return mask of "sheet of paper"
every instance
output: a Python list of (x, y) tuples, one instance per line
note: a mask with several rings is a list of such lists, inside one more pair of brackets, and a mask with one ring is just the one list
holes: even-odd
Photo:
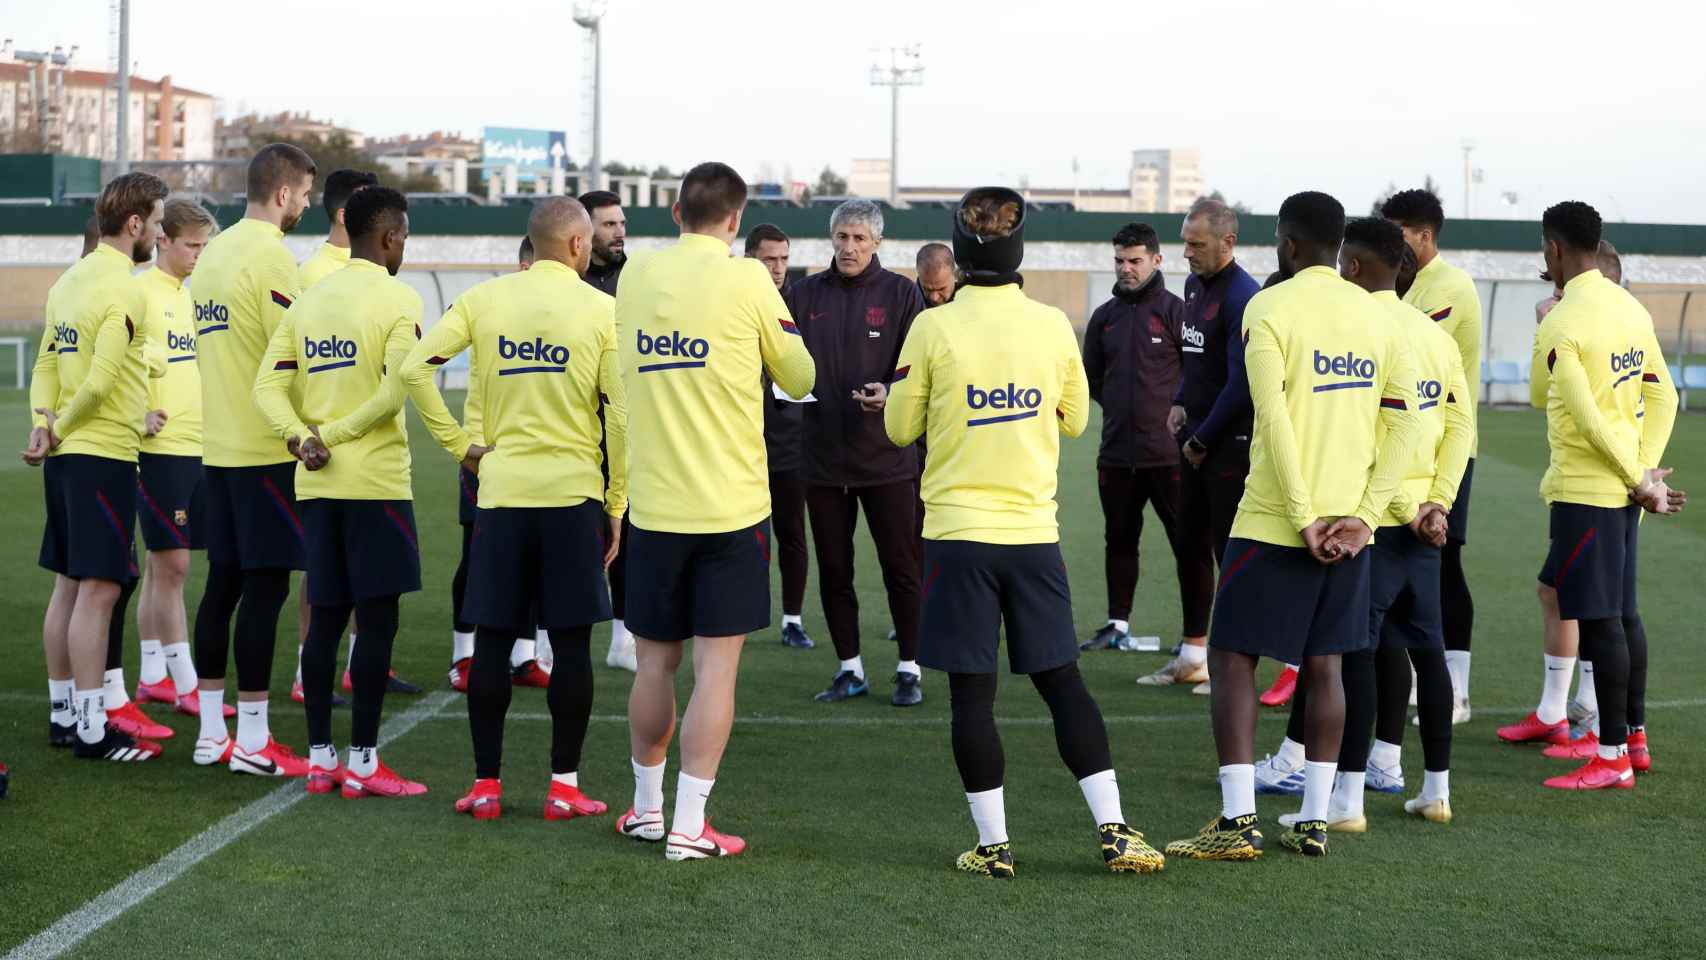
[(817, 402), (815, 396), (809, 392), (804, 398), (796, 400), (785, 393), (777, 384), (773, 383), (772, 388), (775, 398), (786, 402), (807, 403)]

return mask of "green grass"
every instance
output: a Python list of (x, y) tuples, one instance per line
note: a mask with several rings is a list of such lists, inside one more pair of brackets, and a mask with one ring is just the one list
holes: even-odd
[[(1473, 724), (1458, 728), (1453, 781), (1456, 822), (1444, 828), (1404, 818), (1396, 797), (1369, 796), (1370, 834), (1333, 840), (1333, 857), (1317, 863), (1276, 851), (1254, 865), (1172, 862), (1162, 875), (1138, 878), (1105, 875), (1077, 787), (1058, 760), (1043, 706), (1021, 677), (1003, 679), (1009, 814), (1020, 879), (995, 886), (952, 872), (951, 858), (975, 838), (949, 754), (945, 681), (928, 675), (924, 706), (901, 714), (878, 696), (830, 708), (810, 702), (835, 669), (812, 588), (806, 622), (821, 646), (807, 653), (782, 649), (773, 630), (753, 637), (745, 657), (739, 715), (797, 721), (738, 722), (711, 806), (716, 822), (749, 838), (752, 850), (733, 862), (667, 865), (660, 849), (616, 838), (610, 817), (550, 825), (539, 818), (548, 768), (543, 694), (518, 691), (507, 738), (508, 811), (500, 821), (476, 824), (449, 811), (473, 774), (463, 711), (455, 701), (386, 750), (387, 761), (432, 787), (420, 800), (355, 804), (317, 796), (288, 809), (197, 866), (79, 945), (79, 954), (111, 956), (155, 948), (187, 957), (313, 952), (399, 956), (558, 954), (610, 957), (686, 952), (704, 956), (1109, 955), (1228, 956), (1697, 956), (1706, 850), (1697, 824), (1706, 744), (1698, 559), (1706, 545), (1706, 510), (1645, 525), (1642, 596), (1653, 649), (1650, 701), (1656, 771), (1631, 792), (1577, 796), (1539, 788), (1558, 763), (1496, 743), (1491, 728), (1528, 710), (1538, 691), (1539, 626), (1532, 584), (1545, 550), (1545, 512), (1534, 491), (1545, 458), (1542, 419), (1528, 411), (1485, 412), (1468, 565), (1478, 605)], [(170, 718), (178, 734), (161, 760), (131, 769), (73, 762), (44, 744), (45, 697), (37, 628), (51, 579), (34, 565), (40, 522), (40, 475), (12, 459), (0, 463), (5, 590), (0, 609), (12, 637), (0, 665), (0, 754), (14, 769), (13, 797), (0, 804), (0, 951), (6, 950), (279, 784), (192, 766), (193, 719)], [(1109, 724), (1128, 817), (1157, 844), (1189, 834), (1219, 809), (1205, 699), (1131, 684), (1158, 655), (1089, 654), (1083, 666)], [(401, 674), (440, 690), (448, 657), (449, 585), (457, 548), (451, 465), (416, 426), (416, 479), (426, 590), (406, 598), (396, 660)], [(1093, 487), (1094, 423), (1087, 438), (1066, 445), (1060, 510), (1082, 633), (1102, 622), (1100, 515)], [(624, 720), (629, 675), (601, 668), (581, 782), (620, 812), (631, 796)], [(1168, 636), (1178, 627), (1177, 590), (1158, 525), (1150, 526), (1135, 627)], [(864, 540), (860, 578), (869, 667), (884, 678), (893, 664), (879, 577)], [(302, 713), (288, 701), (296, 617), (281, 624), (272, 725), (284, 742), (305, 747)], [(1706, 419), (1683, 417), (1668, 458), (1684, 488), (1706, 476)], [(21, 440), (26, 428), (21, 394), (0, 394), (0, 430)], [(1282, 734), (1278, 712), (1266, 714), (1257, 749), (1271, 750)], [(1269, 821), (1295, 804), (1264, 797), (1259, 812)], [(1412, 736), (1405, 767), (1419, 783), (1419, 748)], [(412, 704), (393, 697), (392, 716)]]

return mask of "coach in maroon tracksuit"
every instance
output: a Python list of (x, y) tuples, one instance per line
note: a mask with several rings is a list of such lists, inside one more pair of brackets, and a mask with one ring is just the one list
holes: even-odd
[(784, 296), (817, 368), (815, 403), (805, 404), (804, 453), (807, 510), (815, 548), (824, 614), (840, 664), (831, 684), (815, 698), (828, 703), (866, 694), (869, 690), (861, 655), (858, 602), (854, 584), (854, 533), (861, 508), (877, 550), (899, 649), (892, 703), (910, 707), (923, 699), (917, 657), (920, 603), (919, 546), (916, 523), (918, 459), (915, 447), (897, 448), (887, 440), (882, 413), (902, 344), (914, 318), (925, 306), (916, 282), (882, 268), (875, 254), (882, 237), (882, 207), (868, 200), (850, 200), (835, 209), (830, 224), (834, 253), (831, 268), (793, 283)]
[(1168, 413), (1181, 378), (1184, 302), (1164, 287), (1158, 236), (1148, 224), (1130, 223), (1113, 237), (1116, 277), (1113, 297), (1094, 312), (1086, 329), (1083, 354), (1091, 396), (1103, 407), (1103, 433), (1098, 459), (1098, 486), (1105, 519), (1105, 566), (1108, 595), (1108, 622), (1084, 648), (1121, 646), (1128, 634), (1134, 592), (1139, 578), (1139, 547), (1145, 503), (1154, 508), (1176, 556), (1186, 635), (1193, 635), (1191, 625), (1206, 616), (1212, 596), (1212, 570), (1179, 556), (1177, 530), (1180, 490), (1180, 448), (1166, 426)]

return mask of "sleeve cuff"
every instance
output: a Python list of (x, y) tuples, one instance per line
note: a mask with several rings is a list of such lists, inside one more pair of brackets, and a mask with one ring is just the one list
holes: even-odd
[(1365, 524), (1371, 532), (1378, 527), (1379, 516), (1370, 512), (1365, 509), (1359, 509), (1355, 516)]

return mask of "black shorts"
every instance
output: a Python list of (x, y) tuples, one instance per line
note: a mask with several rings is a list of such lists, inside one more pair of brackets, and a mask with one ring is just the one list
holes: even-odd
[(655, 641), (678, 642), (694, 637), (745, 636), (770, 625), (770, 522), (767, 518), (756, 525), (724, 533), (694, 534), (648, 531), (632, 525), (624, 548), (626, 556), (625, 595), (626, 626), (633, 635)]
[(535, 624), (548, 630), (580, 627), (611, 619), (610, 600), (604, 576), (603, 559), (608, 539), (608, 523), (600, 501), (588, 500), (576, 506), (528, 508), (479, 508), (474, 525), (463, 613), (464, 620), (489, 629), (530, 636)]
[(1282, 546), (1235, 537), (1229, 540), (1214, 604), (1209, 643), (1213, 647), (1298, 665), (1303, 657), (1341, 654), (1367, 648), (1369, 640), (1370, 551), (1331, 566), (1319, 564), (1305, 547)]
[(132, 462), (85, 454), (61, 454), (48, 457), (43, 465), (46, 516), (39, 560), (41, 567), (73, 579), (98, 579), (124, 584), (135, 581), (139, 575), (131, 532), (135, 528), (136, 465)]
[(421, 589), (421, 565), (411, 500), (356, 500), (317, 498), (301, 501), (298, 506), (307, 530), (308, 597), (310, 605), (340, 607), (417, 591)]
[(458, 510), (459, 524), (463, 526), (472, 526), (475, 522), (478, 502), (479, 480), (477, 474), (459, 466), (457, 470), (459, 491), (458, 498)]
[(1450, 543), (1465, 544), (1467, 540), (1467, 528), (1469, 520), (1470, 502), (1475, 461), (1472, 457), (1467, 462), (1463, 476), (1452, 508), (1449, 512), (1447, 536)]
[(200, 550), (206, 547), (204, 512), (205, 503), (203, 471), (200, 457), (153, 454), (139, 453), (138, 490), (138, 513), (143, 542), (148, 551), (183, 549)]
[(1036, 674), (1077, 661), (1078, 653), (1068, 575), (1058, 543), (996, 545), (971, 540), (924, 540), (924, 570), (919, 663), (945, 672), (989, 674), (999, 670), (998, 652), (1005, 627), (1009, 670), (1018, 674)]
[(1550, 526), (1551, 545), (1538, 579), (1557, 590), (1560, 618), (1566, 620), (1625, 618), (1637, 615), (1637, 540), (1641, 507), (1634, 505), (1612, 508), (1555, 502), (1551, 507)]
[(204, 465), (205, 535), (209, 562), (246, 570), (306, 570), (305, 532), (294, 494), (295, 462), (259, 466), (221, 467)]
[(1407, 526), (1380, 527), (1371, 546), (1369, 646), (1443, 650), (1444, 646), (1440, 584), (1442, 551), (1418, 539)]

